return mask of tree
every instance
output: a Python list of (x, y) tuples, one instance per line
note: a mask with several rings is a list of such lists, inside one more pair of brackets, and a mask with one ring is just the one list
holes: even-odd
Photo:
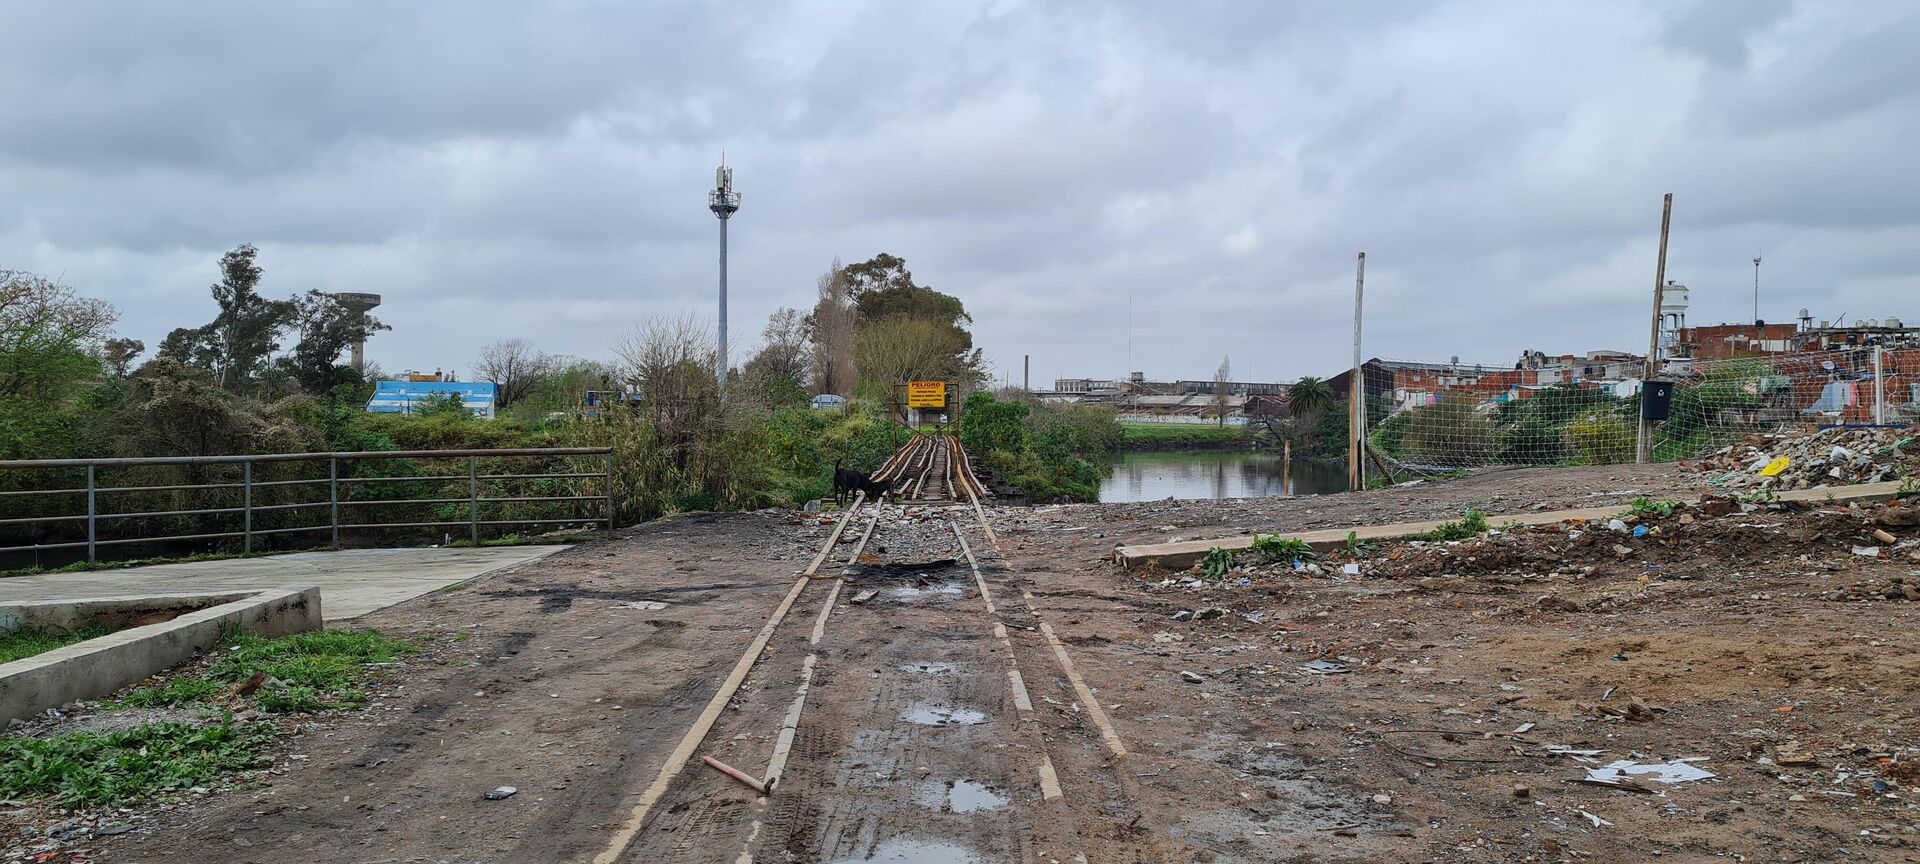
[(35, 275), (17, 271), (0, 271), (0, 397), (24, 397), (42, 401), (56, 399), (100, 373), (100, 362), (94, 354), (100, 350), (118, 313), (104, 301), (78, 297), (71, 289)]
[(843, 275), (845, 296), (858, 304), (869, 293), (890, 290), (911, 290), (919, 287), (914, 283), (911, 272), (906, 269), (904, 259), (882, 252), (871, 259), (844, 268)]
[(298, 309), (295, 300), (271, 301), (257, 293), (263, 270), (256, 264), (257, 248), (245, 243), (221, 257), (222, 280), (209, 288), (220, 310), (213, 322), (198, 328), (177, 328), (164, 339), (156, 356), (211, 370), (216, 385), (230, 392), (250, 392), (269, 356), (279, 349), (279, 336), (291, 323)]
[(1231, 401), (1230, 385), (1231, 379), (1230, 358), (1224, 356), (1222, 362), (1215, 372), (1212, 389), (1212, 406), (1219, 426), (1225, 425)]
[(102, 358), (109, 372), (116, 378), (124, 378), (129, 374), (135, 360), (145, 351), (145, 344), (141, 340), (129, 338), (115, 338), (104, 343), (102, 350)]
[(1309, 428), (1313, 426), (1313, 419), (1337, 404), (1337, 396), (1329, 383), (1319, 377), (1307, 376), (1289, 386), (1288, 395), (1289, 410), (1299, 423)]
[(640, 388), (642, 410), (654, 423), (664, 443), (674, 448), (674, 461), (684, 469), (692, 449), (705, 430), (719, 425), (721, 406), (716, 375), (717, 351), (714, 332), (703, 322), (691, 316), (650, 319), (616, 348), (626, 379)]
[(809, 335), (806, 319), (796, 308), (782, 307), (771, 315), (762, 333), (763, 345), (749, 362), (750, 367), (757, 361), (765, 373), (797, 381), (804, 381), (811, 366)]
[(818, 394), (835, 394), (845, 397), (852, 397), (857, 381), (855, 362), (855, 306), (851, 298), (846, 270), (836, 257), (827, 273), (822, 275), (817, 282), (819, 296), (813, 311), (804, 321), (810, 332), (812, 343), (812, 390)]
[(743, 397), (770, 409), (805, 403), (807, 398), (806, 380), (811, 368), (811, 346), (806, 317), (794, 308), (781, 308), (771, 315), (763, 332), (763, 344), (744, 365), (741, 377)]
[(491, 343), (482, 349), (479, 359), (473, 361), (472, 367), (478, 379), (493, 382), (497, 386), (496, 405), (503, 410), (527, 396), (551, 374), (555, 366), (555, 358), (540, 351), (528, 340), (521, 338), (510, 338)]
[(368, 338), (375, 332), (391, 328), (371, 316), (351, 309), (340, 303), (335, 295), (311, 289), (305, 296), (291, 300), (290, 325), (300, 336), (292, 352), (279, 360), (277, 365), (305, 391), (316, 396), (328, 394), (337, 386), (357, 380), (359, 373), (337, 361), (351, 346)]
[[(915, 283), (903, 260), (883, 252), (868, 261), (838, 270), (838, 286), (854, 307), (854, 359), (862, 381), (882, 391), (907, 378), (897, 377), (910, 368), (916, 377), (948, 381), (954, 388), (967, 391), (985, 379), (981, 352), (974, 348), (968, 326), (973, 322), (959, 299)], [(938, 353), (937, 357), (907, 348), (902, 334), (888, 334), (892, 330), (905, 331), (928, 342)], [(887, 364), (887, 369), (867, 365), (870, 360)]]

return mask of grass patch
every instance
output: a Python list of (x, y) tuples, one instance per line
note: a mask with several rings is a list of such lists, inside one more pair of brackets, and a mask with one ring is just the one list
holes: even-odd
[(23, 627), (0, 634), (0, 663), (6, 663), (40, 654), (83, 641), (111, 634), (123, 628), (108, 626), (94, 621), (73, 630), (61, 630), (39, 627)]
[(216, 725), (196, 726), (174, 723), (151, 724), (113, 733), (78, 733), (48, 738), (0, 737), (0, 798), (50, 798), (66, 807), (119, 805), (150, 798), (159, 793), (209, 784), (225, 775), (266, 764), (266, 750), (278, 736), (278, 729), (266, 723), (236, 725), (229, 719)]
[(408, 643), (373, 631), (322, 630), (272, 640), (249, 634), (232, 635), (221, 642), (222, 655), (201, 676), (176, 678), (164, 684), (134, 691), (117, 701), (123, 707), (162, 707), (205, 703), (259, 674), (267, 681), (247, 697), (263, 710), (278, 713), (311, 713), (362, 706), (368, 697), (359, 685), (368, 673), (368, 664), (391, 662), (418, 650)]
[(1121, 448), (1138, 447), (1156, 447), (1161, 448), (1185, 446), (1204, 447), (1216, 447), (1242, 444), (1247, 438), (1245, 427), (1193, 424), (1121, 423)]
[[(611, 539), (613, 535), (602, 529), (577, 533), (563, 534), (546, 534), (527, 536), (516, 533), (510, 533), (498, 537), (481, 539), (479, 547), (531, 546), (556, 545), (569, 545)], [(444, 548), (471, 548), (476, 545), (469, 539), (455, 539), (444, 544)], [(593, 520), (581, 520), (585, 523)]]

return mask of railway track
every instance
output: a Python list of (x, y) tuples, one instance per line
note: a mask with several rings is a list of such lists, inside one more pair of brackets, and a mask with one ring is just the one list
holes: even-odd
[[(991, 493), (979, 481), (958, 438), (947, 435), (920, 435), (901, 448), (873, 474), (874, 480), (891, 481), (886, 495), (900, 499), (929, 503), (956, 502), (977, 502), (991, 497)], [(981, 514), (980, 521), (985, 525), (985, 517)]]
[[(999, 541), (980, 502), (982, 489), (957, 439), (923, 435), (903, 446), (875, 473), (898, 503), (856, 496), (650, 785), (639, 795), (595, 863), (893, 860), (976, 862), (1026, 860), (1159, 862), (1174, 860), (1153, 843), (1132, 842), (1121, 856), (1109, 847), (1114, 830), (1101, 811), (1130, 785), (1114, 765), (1126, 752), (1095, 698), (1022, 590), (989, 582)], [(1066, 735), (1037, 716), (1028, 681), (1042, 681), (1082, 706), (1093, 725)], [(1056, 765), (1055, 756), (1082, 764), (1088, 751), (1105, 751), (1108, 766), (1100, 776), (1074, 776)], [(955, 798), (942, 807), (928, 801), (971, 789), (997, 805), (978, 807)], [(819, 603), (813, 615), (793, 611), (804, 604)]]

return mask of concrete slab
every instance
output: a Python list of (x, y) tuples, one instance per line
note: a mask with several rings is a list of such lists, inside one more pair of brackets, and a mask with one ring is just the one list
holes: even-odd
[(192, 592), (207, 593), (278, 588), (291, 585), (318, 586), (323, 597), (326, 621), (350, 619), (502, 568), (537, 560), (568, 547), (552, 545), (511, 547), (376, 549), (311, 552), (243, 559), (155, 565), (115, 570), (30, 575), (0, 579), (0, 603)]
[[(285, 589), (248, 592), (228, 602), (215, 602), (226, 596), (175, 595), (99, 598), (85, 602), (98, 606), (125, 608), (148, 604), (158, 608), (211, 604), (161, 622), (135, 627), (0, 665), (0, 722), (24, 718), (75, 700), (101, 697), (177, 665), (218, 643), (225, 628), (232, 627), (271, 638), (322, 627), (320, 591), (310, 586)], [(73, 613), (67, 600), (47, 600), (0, 607), (0, 617), (23, 621), (59, 618)]]
[[(1252, 546), (1256, 535), (1238, 535), (1230, 537), (1152, 544), (1115, 546), (1115, 561), (1126, 568), (1153, 566), (1171, 570), (1187, 568), (1198, 562), (1214, 547), (1238, 552)], [(1275, 532), (1279, 537), (1301, 539), (1322, 552), (1343, 545), (1347, 534), (1352, 531), (1360, 540), (1378, 541), (1404, 538), (1434, 530), (1443, 521), (1457, 521), (1457, 517), (1447, 520), (1369, 525), (1301, 532)], [(1900, 489), (1897, 482), (1882, 483), (1787, 491), (1778, 494), (1780, 500), (1813, 502), (1890, 501)], [(1570, 520), (1603, 520), (1612, 518), (1627, 510), (1622, 506), (1604, 507), (1494, 515), (1487, 515), (1488, 524), (1495, 526), (1511, 523), (1527, 525), (1549, 525)]]

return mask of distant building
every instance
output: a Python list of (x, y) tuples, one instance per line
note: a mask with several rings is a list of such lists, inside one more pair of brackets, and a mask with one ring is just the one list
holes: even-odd
[(1676, 350), (1668, 355), (1669, 359), (1685, 359), (1708, 360), (1791, 352), (1800, 327), (1795, 323), (1771, 324), (1761, 322), (1749, 324), (1723, 324), (1682, 328), (1675, 333)]
[(470, 382), (427, 380), (423, 381), (376, 381), (376, 390), (366, 407), (368, 412), (410, 414), (432, 400), (458, 397), (462, 406), (481, 419), (494, 419), (497, 387), (493, 382)]

